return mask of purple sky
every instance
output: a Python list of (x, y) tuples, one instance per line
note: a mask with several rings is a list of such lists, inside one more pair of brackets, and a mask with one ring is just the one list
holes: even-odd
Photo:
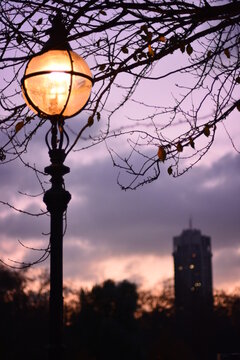
[[(136, 191), (122, 191), (116, 182), (117, 172), (112, 166), (111, 160), (102, 146), (73, 154), (66, 163), (71, 166), (71, 173), (65, 176), (66, 188), (73, 194), (68, 211), (68, 227), (64, 242), (64, 278), (73, 282), (78, 286), (89, 286), (108, 278), (117, 280), (128, 279), (134, 281), (146, 288), (157, 288), (166, 278), (173, 278), (172, 239), (188, 227), (190, 215), (193, 220), (193, 227), (201, 230), (203, 234), (210, 236), (212, 240), (214, 288), (231, 289), (240, 284), (240, 224), (239, 220), (240, 204), (238, 195), (240, 184), (240, 158), (226, 140), (223, 144), (221, 132), (219, 138), (207, 157), (197, 166), (186, 174), (176, 179), (171, 178), (164, 170), (159, 180)], [(0, 248), (1, 258), (28, 261), (39, 254), (23, 248), (17, 243), (18, 239), (31, 247), (43, 247), (49, 237), (41, 235), (48, 232), (49, 217), (33, 218), (13, 212), (1, 205), (0, 222)], [(41, 191), (33, 172), (16, 163), (1, 168), (1, 180), (2, 198), (26, 210), (38, 211), (40, 207), (45, 210), (41, 197), (31, 198), (17, 194), (18, 191), (35, 194)], [(33, 146), (31, 156), (38, 153), (37, 160), (41, 167), (48, 164), (45, 147), (40, 143), (45, 141), (40, 137)], [(49, 266), (47, 261), (43, 266)]]
[[(240, 224), (239, 220), (240, 208), (239, 192), (240, 188), (240, 156), (233, 148), (221, 124), (219, 124), (215, 144), (198, 165), (181, 177), (174, 179), (167, 174), (165, 164), (160, 179), (153, 183), (140, 188), (136, 191), (123, 192), (117, 184), (118, 170), (112, 167), (112, 162), (103, 144), (81, 152), (72, 153), (66, 163), (71, 169), (71, 173), (65, 176), (66, 188), (73, 194), (68, 211), (68, 227), (64, 242), (64, 278), (80, 286), (89, 286), (108, 278), (118, 280), (129, 279), (146, 288), (156, 288), (166, 279), (173, 277), (172, 240), (188, 227), (190, 216), (193, 220), (193, 226), (212, 238), (213, 264), (213, 282), (215, 288), (232, 289), (240, 284)], [(12, 211), (5, 206), (0, 205), (0, 257), (5, 260), (9, 258), (21, 261), (30, 261), (37, 257), (39, 253), (25, 249), (18, 244), (18, 240), (31, 247), (45, 247), (49, 238), (41, 234), (49, 232), (49, 218), (45, 216), (33, 218)], [(18, 193), (38, 194), (42, 191), (33, 172), (17, 162), (0, 167), (1, 191), (0, 199), (13, 204), (17, 207), (29, 211), (38, 212), (40, 208), (46, 210), (41, 197), (28, 197)], [(167, 78), (159, 84), (142, 82), (137, 90), (139, 101), (161, 104), (171, 100), (171, 87)], [(26, 157), (40, 169), (49, 164), (44, 138), (47, 127), (47, 124), (33, 141)], [(127, 117), (136, 119), (144, 115), (143, 109), (131, 102), (121, 110), (112, 118), (117, 127), (127, 124)], [(239, 113), (236, 109), (226, 125), (238, 149), (240, 148)], [(106, 108), (114, 107), (118, 101), (118, 89), (115, 88)], [(115, 146), (119, 153), (126, 151), (126, 144), (117, 139)], [(190, 80), (183, 74), (172, 78), (174, 84), (183, 77), (186, 84)], [(101, 126), (101, 122), (89, 130), (96, 134)], [(160, 70), (169, 65), (166, 58), (160, 65)], [(203, 116), (213, 111), (206, 106)], [(69, 124), (73, 124), (79, 119), (70, 119)], [(181, 57), (186, 55), (178, 54), (178, 63)], [(44, 183), (45, 189), (49, 187), (49, 183)], [(174, 132), (176, 128), (165, 131)], [(49, 265), (47, 261), (42, 267)], [(127, 80), (127, 75), (121, 81)]]

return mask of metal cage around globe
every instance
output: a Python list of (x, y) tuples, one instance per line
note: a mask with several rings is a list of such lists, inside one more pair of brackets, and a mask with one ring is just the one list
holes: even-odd
[(31, 58), (26, 67), (25, 73), (22, 82), (22, 90), (24, 98), (29, 108), (40, 116), (51, 118), (55, 117), (68, 118), (73, 116), (80, 112), (87, 102), (90, 95), (93, 81), (91, 72), (85, 60), (80, 56), (71, 50), (54, 50), (54, 49), (39, 54)]

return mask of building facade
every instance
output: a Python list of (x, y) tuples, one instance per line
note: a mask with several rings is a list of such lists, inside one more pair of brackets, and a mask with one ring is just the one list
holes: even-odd
[(200, 230), (192, 229), (191, 222), (190, 223), (189, 229), (183, 231), (181, 235), (174, 237), (173, 242), (174, 271), (175, 283), (175, 304), (177, 312), (191, 312), (200, 308), (201, 306), (207, 308), (212, 307), (213, 300), (212, 279), (212, 263), (211, 238), (207, 236), (202, 235)]

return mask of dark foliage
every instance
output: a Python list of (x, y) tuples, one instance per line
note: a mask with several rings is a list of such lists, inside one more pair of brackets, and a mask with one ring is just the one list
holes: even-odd
[[(100, 285), (96, 285), (90, 290), (80, 290), (76, 307), (71, 301), (65, 305), (66, 317), (65, 330), (66, 358), (74, 360), (106, 360), (110, 359), (139, 360), (215, 360), (217, 353), (232, 353), (240, 351), (239, 341), (240, 325), (240, 298), (239, 293), (228, 295), (224, 293), (216, 293), (214, 309), (212, 313), (203, 310), (192, 313), (189, 318), (180, 320), (175, 316), (173, 292), (165, 288), (158, 296), (137, 291), (136, 285), (127, 281), (118, 283), (108, 280)], [(46, 347), (48, 343), (48, 299), (47, 274), (43, 276), (39, 289), (35, 291), (28, 289), (29, 281), (25, 273), (14, 272), (0, 267), (0, 356), (1, 360), (23, 359), (30, 360), (45, 360), (47, 355)]]
[(75, 342), (78, 346), (78, 351), (83, 351), (93, 358), (100, 359), (141, 359), (141, 343), (139, 343), (139, 332), (134, 315), (137, 309), (137, 304), (138, 296), (136, 286), (126, 281), (116, 284), (113, 281), (109, 280), (100, 285), (94, 286), (90, 292), (80, 291), (80, 309), (78, 313), (73, 314), (71, 333), (74, 333), (76, 337)]
[(27, 279), (24, 273), (10, 271), (4, 267), (0, 266), (0, 314), (1, 318), (0, 325), (0, 358), (5, 360), (20, 359), (42, 359), (45, 354), (44, 346), (47, 344), (47, 295), (40, 292), (28, 291), (26, 288)]

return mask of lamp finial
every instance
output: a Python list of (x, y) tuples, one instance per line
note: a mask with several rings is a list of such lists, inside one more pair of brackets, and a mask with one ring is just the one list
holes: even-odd
[(51, 19), (50, 19), (52, 26), (46, 32), (50, 37), (46, 43), (43, 47), (42, 52), (44, 52), (50, 50), (71, 50), (71, 46), (69, 44), (67, 39), (68, 33), (68, 31), (65, 26), (63, 17), (60, 11), (58, 11), (54, 17), (53, 15)]

